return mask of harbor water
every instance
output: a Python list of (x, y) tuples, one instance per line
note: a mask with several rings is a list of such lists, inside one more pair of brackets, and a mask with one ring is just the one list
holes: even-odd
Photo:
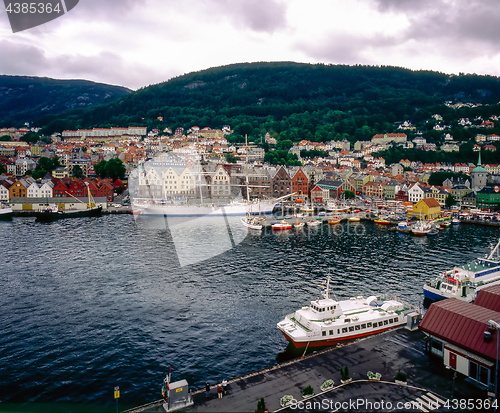
[(332, 276), (333, 292), (337, 299), (387, 293), (418, 306), (423, 300), (422, 285), (435, 274), (486, 253), (499, 236), (497, 228), (461, 225), (448, 228), (432, 238), (420, 237), (389, 231), (370, 222), (346, 223), (333, 227), (326, 225), (281, 233), (248, 231), (235, 216), (215, 224), (202, 220), (175, 222), (162, 219), (141, 222), (128, 215), (108, 215), (98, 218), (67, 219), (47, 224), (35, 223), (33, 218), (15, 218), (9, 222), (0, 222), (1, 243), (0, 296), (0, 410), (27, 411), (89, 411), (115, 411), (114, 386), (120, 387), (120, 410), (159, 399), (161, 380), (172, 366), (172, 380), (186, 379), (193, 387), (202, 387), (207, 380), (213, 383), (273, 365), (283, 358), (287, 343), (275, 326), (282, 318), (318, 296), (321, 282), (328, 273)]

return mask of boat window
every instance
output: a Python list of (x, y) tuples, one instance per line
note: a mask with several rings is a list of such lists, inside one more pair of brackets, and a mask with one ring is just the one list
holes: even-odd
[(383, 324), (383, 323), (381, 320), (379, 323), (378, 321), (378, 326), (382, 326)]
[(350, 320), (351, 319), (347, 318), (346, 317), (345, 322), (350, 322)]
[(354, 327), (352, 326), (350, 327), (349, 328), (350, 333), (351, 332), (354, 331)]
[(356, 325), (355, 328), (355, 330), (360, 330), (360, 325)]
[(367, 328), (368, 328), (372, 327), (372, 323), (370, 322), (368, 323), (367, 324)]
[(342, 328), (342, 333), (347, 333), (347, 328)]
[(397, 323), (398, 322), (398, 318), (394, 318), (394, 322)]
[(333, 330), (329, 330), (329, 335), (333, 335)]
[(391, 323), (393, 323), (393, 319), (389, 319), (389, 323), (393, 324)]
[(366, 328), (366, 324), (361, 324), (361, 329), (365, 329)]
[(326, 331), (322, 331), (322, 336), (326, 336)]

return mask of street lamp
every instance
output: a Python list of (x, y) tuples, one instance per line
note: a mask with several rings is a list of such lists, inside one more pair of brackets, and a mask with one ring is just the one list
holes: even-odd
[(496, 413), (497, 409), (497, 405), (496, 403), (498, 396), (498, 362), (499, 346), (500, 324), (492, 320), (489, 320), (488, 322), (490, 326), (496, 329), (497, 331), (497, 335), (496, 340), (497, 344), (496, 359), (495, 380), (495, 406), (494, 410)]

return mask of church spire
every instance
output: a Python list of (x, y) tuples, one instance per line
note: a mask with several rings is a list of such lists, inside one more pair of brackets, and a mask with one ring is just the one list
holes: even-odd
[(482, 165), (481, 160), (481, 151), (479, 150), (478, 154), (479, 152), (478, 158), (478, 162), (477, 166), (481, 166)]

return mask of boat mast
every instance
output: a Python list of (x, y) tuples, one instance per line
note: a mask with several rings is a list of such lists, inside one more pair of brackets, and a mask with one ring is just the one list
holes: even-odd
[(245, 164), (246, 170), (245, 174), (246, 188), (247, 201), (248, 203), (250, 202), (249, 193), (249, 188), (248, 169), (248, 148), (247, 133), (245, 136)]
[(499, 253), (500, 239), (499, 240), (496, 245), (492, 250), (488, 256), (487, 259), (492, 259), (496, 253), (497, 258), (499, 257)]

